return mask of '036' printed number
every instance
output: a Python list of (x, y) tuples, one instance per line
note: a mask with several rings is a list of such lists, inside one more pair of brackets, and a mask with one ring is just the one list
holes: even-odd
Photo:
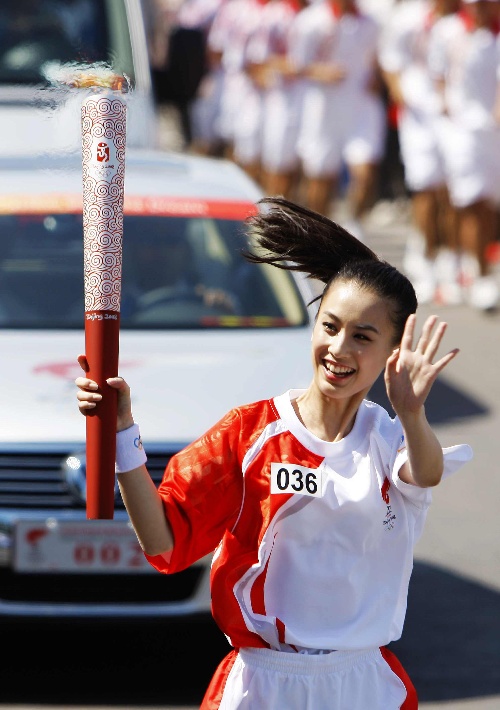
[(274, 494), (282, 493), (295, 494), (317, 497), (322, 497), (322, 482), (321, 469), (313, 469), (293, 464), (275, 463), (271, 463), (271, 493)]

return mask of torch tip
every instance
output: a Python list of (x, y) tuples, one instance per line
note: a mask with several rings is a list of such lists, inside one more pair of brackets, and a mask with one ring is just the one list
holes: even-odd
[(68, 64), (59, 64), (46, 67), (45, 73), (50, 82), (64, 85), (70, 88), (103, 88), (124, 93), (128, 92), (130, 88), (130, 80), (124, 75), (118, 74), (110, 67), (102, 63), (98, 63), (86, 65), (72, 63)]

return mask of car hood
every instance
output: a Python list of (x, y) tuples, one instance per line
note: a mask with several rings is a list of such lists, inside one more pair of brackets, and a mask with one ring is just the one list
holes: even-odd
[[(276, 395), (288, 389), (307, 387), (311, 378), (309, 327), (284, 330), (257, 330), (237, 332), (205, 331), (135, 332), (125, 331), (120, 334), (120, 373), (131, 385), (134, 417), (139, 422), (144, 442), (186, 444), (203, 433), (232, 407)], [(18, 444), (82, 443), (85, 439), (85, 420), (77, 409), (75, 379), (81, 372), (75, 358), (85, 351), (83, 328), (80, 332), (4, 331), (0, 336), (0, 349), (4, 363), (10, 363), (8, 371), (3, 370), (2, 391), (4, 421), (0, 430), (0, 444), (13, 449)]]

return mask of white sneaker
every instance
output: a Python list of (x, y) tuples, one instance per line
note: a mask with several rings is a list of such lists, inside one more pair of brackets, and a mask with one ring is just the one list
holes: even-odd
[(464, 301), (464, 295), (463, 290), (459, 283), (447, 282), (449, 283), (440, 283), (437, 285), (436, 292), (434, 299), (437, 304), (442, 305), (461, 305)]
[(436, 277), (439, 283), (455, 283), (458, 279), (460, 271), (460, 257), (458, 253), (448, 248), (441, 248), (436, 256), (435, 265)]
[(369, 217), (371, 225), (380, 228), (386, 228), (395, 223), (401, 219), (402, 206), (395, 201), (397, 200), (378, 200), (373, 206), (370, 211)]
[(463, 302), (463, 297), (462, 288), (460, 282), (460, 257), (458, 253), (448, 248), (441, 248), (438, 253), (435, 260), (435, 276), (437, 284), (436, 302), (443, 305), (457, 305)]
[(476, 279), (471, 286), (469, 291), (468, 298), (470, 305), (479, 310), (487, 311), (495, 309), (498, 305), (500, 296), (500, 292), (496, 281), (493, 276), (483, 276)]
[(417, 298), (419, 304), (429, 303), (434, 300), (436, 292), (436, 283), (434, 265), (434, 261), (426, 258), (422, 256), (419, 261), (418, 268), (415, 268), (415, 276), (411, 280), (415, 290)]
[(409, 279), (419, 279), (425, 271), (427, 265), (425, 255), (425, 242), (422, 236), (418, 233), (412, 230), (409, 235), (406, 242), (402, 263), (403, 271)]
[(460, 269), (459, 280), (463, 287), (468, 288), (480, 277), (480, 267), (478, 259), (468, 252), (465, 252), (460, 255)]
[(435, 283), (431, 280), (421, 280), (419, 281), (414, 281), (413, 284), (419, 305), (430, 303), (435, 300), (436, 290)]

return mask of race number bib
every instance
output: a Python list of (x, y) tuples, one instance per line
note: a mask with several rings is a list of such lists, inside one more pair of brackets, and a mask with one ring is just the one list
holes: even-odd
[(314, 497), (323, 497), (323, 468), (313, 469), (294, 464), (280, 463), (271, 463), (271, 494), (283, 494), (281, 493), (304, 495)]

